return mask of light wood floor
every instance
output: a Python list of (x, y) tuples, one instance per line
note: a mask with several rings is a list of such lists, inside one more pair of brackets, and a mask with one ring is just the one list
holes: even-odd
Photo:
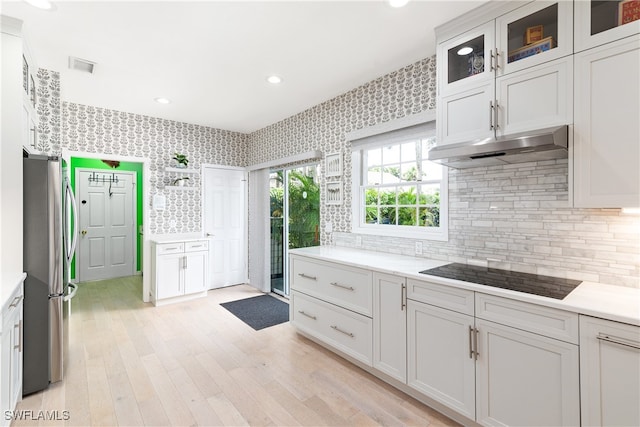
[(288, 323), (255, 331), (221, 307), (219, 303), (257, 295), (256, 289), (243, 285), (212, 291), (207, 298), (158, 308), (141, 301), (141, 277), (81, 284), (73, 301), (69, 335), (70, 339), (67, 369), (64, 381), (50, 386), (47, 390), (27, 397), (18, 404), (18, 410), (33, 411), (34, 416), (41, 411), (59, 411), (58, 418), (63, 418), (62, 410), (69, 411), (67, 421), (14, 421), (11, 425), (118, 425), (127, 426), (150, 425), (248, 425), (307, 426), (386, 425), (452, 426), (457, 424), (296, 333)]

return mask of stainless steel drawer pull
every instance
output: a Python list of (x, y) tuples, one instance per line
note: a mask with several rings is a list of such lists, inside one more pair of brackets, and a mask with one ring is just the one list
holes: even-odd
[(473, 345), (473, 336), (474, 328), (471, 326), (469, 326), (469, 355), (470, 359), (473, 359), (474, 354)]
[(198, 248), (203, 247), (203, 245), (192, 245), (191, 248)]
[(302, 315), (312, 319), (315, 320), (317, 320), (316, 316), (315, 316), (308, 314), (301, 310), (299, 310), (298, 313), (302, 314)]
[(314, 276), (310, 276), (303, 273), (299, 273), (298, 275), (303, 278), (304, 278), (316, 281), (317, 279), (318, 278)]
[(477, 360), (480, 355), (478, 347), (478, 338), (479, 330), (476, 328), (474, 328), (474, 359)]
[(12, 302), (9, 306), (10, 308), (17, 307), (18, 303), (19, 304), (23, 297), (24, 296), (20, 295), (15, 297), (14, 298)]
[(616, 344), (633, 348), (638, 349), (640, 349), (640, 343), (635, 342), (620, 338), (616, 337), (612, 337), (608, 335), (600, 333), (599, 335), (598, 333), (597, 339), (604, 341), (610, 342)]
[(177, 250), (180, 248), (176, 247), (167, 247), (169, 248), (165, 248), (165, 250)]
[(23, 331), (22, 324), (22, 320), (20, 320), (16, 325), (15, 323), (14, 328), (18, 328), (18, 344), (15, 344), (13, 348), (18, 350), (18, 352), (22, 353), (22, 347), (23, 339), (22, 335)]
[(336, 282), (331, 282), (330, 285), (344, 289), (351, 291), (354, 291), (354, 288), (350, 286), (342, 285)]
[(347, 332), (341, 329), (334, 325), (332, 325), (331, 328), (341, 333), (353, 338), (355, 334)]

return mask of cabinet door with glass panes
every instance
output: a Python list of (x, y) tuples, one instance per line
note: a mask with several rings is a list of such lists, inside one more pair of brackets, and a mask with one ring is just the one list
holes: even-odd
[(575, 2), (575, 53), (640, 33), (640, 0), (609, 0), (601, 1), (579, 0)]
[(534, 1), (511, 12), (501, 16), (496, 21), (496, 60), (497, 76), (504, 75), (563, 57), (573, 53), (573, 6), (571, 1), (552, 2), (548, 1)]
[(479, 86), (494, 79), (494, 64), (493, 51), (495, 37), (494, 20), (476, 27), (458, 36), (439, 44), (437, 55), (438, 61), (437, 66), (439, 93), (443, 95)]

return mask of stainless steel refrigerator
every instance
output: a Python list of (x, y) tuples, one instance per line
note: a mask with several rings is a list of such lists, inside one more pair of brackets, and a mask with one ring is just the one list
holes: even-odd
[(65, 330), (67, 326), (70, 295), (74, 285), (69, 286), (69, 267), (75, 248), (75, 233), (69, 231), (71, 207), (75, 207), (72, 190), (61, 165), (62, 158), (29, 154), (25, 152), (23, 160), (24, 193), (23, 197), (24, 215), (24, 270), (27, 274), (24, 288), (23, 383), (23, 396), (45, 389), (49, 384), (63, 379), (66, 348)]

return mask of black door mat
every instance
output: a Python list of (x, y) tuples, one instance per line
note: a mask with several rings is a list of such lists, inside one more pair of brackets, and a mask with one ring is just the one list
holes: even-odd
[(282, 323), (289, 321), (289, 304), (269, 295), (263, 295), (259, 296), (219, 304), (255, 330), (259, 330)]

